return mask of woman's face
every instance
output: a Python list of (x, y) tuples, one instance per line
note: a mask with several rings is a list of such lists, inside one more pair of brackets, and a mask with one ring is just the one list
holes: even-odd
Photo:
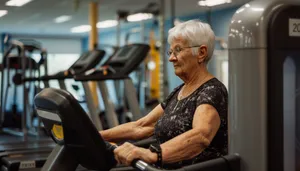
[(190, 73), (194, 70), (199, 66), (198, 61), (199, 60), (196, 55), (195, 57), (192, 53), (192, 48), (190, 48), (188, 42), (182, 38), (181, 37), (175, 38), (171, 44), (169, 52), (169, 61), (173, 63), (174, 71), (175, 69), (175, 74), (180, 77)]

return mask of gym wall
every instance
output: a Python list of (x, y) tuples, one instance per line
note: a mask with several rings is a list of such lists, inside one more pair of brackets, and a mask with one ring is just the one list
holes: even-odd
[[(229, 25), (232, 17), (235, 12), (239, 7), (237, 7), (212, 11), (211, 16), (211, 25), (214, 31), (216, 36), (227, 40), (229, 29)], [(103, 29), (99, 30), (99, 44), (107, 44), (116, 45), (116, 28), (110, 28), (108, 29)], [(174, 70), (171, 63), (168, 63), (169, 91), (171, 91), (177, 86), (183, 82), (174, 74)], [(141, 26), (138, 22), (135, 24), (124, 24), (121, 26), (121, 30), (120, 45), (124, 45), (125, 35), (131, 29)], [(195, 15), (183, 16), (177, 16), (178, 20), (184, 21), (192, 19), (199, 19), (207, 23), (207, 13), (200, 13)], [(136, 33), (130, 37), (130, 42), (141, 42), (141, 38), (140, 33)], [(152, 25), (152, 21), (145, 21), (145, 33), (147, 37)], [(88, 37), (82, 38), (82, 47), (84, 51), (88, 49)], [(216, 60), (212, 59), (208, 67), (213, 74), (215, 74), (215, 64)], [(168, 30), (171, 28), (171, 20), (167, 18), (165, 25), (165, 33), (167, 37)], [(159, 29), (157, 26), (155, 29), (155, 35), (158, 40), (159, 37)], [(216, 50), (221, 48), (217, 45), (215, 46)], [(167, 49), (170, 47), (167, 43)]]

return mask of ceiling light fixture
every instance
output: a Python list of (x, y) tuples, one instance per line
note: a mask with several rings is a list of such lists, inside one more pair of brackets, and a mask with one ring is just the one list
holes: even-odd
[(62, 23), (68, 21), (72, 19), (72, 16), (64, 15), (62, 16), (60, 16), (54, 19), (54, 22), (57, 23)]
[(71, 32), (74, 33), (80, 33), (89, 32), (91, 30), (91, 26), (89, 25), (82, 25), (78, 26), (71, 28)]
[(116, 20), (107, 20), (103, 21), (97, 23), (97, 28), (107, 28), (116, 26), (118, 23)]
[(127, 21), (131, 22), (135, 22), (139, 21), (146, 20), (153, 18), (153, 14), (149, 13), (136, 13), (138, 14), (134, 14), (127, 16)]
[(229, 0), (200, 0), (199, 2), (198, 0), (198, 5), (201, 6), (209, 6), (209, 7), (223, 4), (227, 3), (231, 3), (233, 1)]
[(6, 10), (0, 10), (0, 17), (2, 17), (8, 13), (8, 11)]
[[(107, 28), (116, 26), (119, 23), (115, 20), (104, 20), (106, 21), (98, 22), (97, 24), (97, 28)], [(82, 25), (78, 26), (71, 28), (71, 32), (74, 33), (80, 33), (89, 32), (91, 30), (91, 26), (89, 25)]]
[(5, 5), (8, 6), (15, 6), (20, 7), (32, 1), (33, 0), (11, 0), (7, 1)]

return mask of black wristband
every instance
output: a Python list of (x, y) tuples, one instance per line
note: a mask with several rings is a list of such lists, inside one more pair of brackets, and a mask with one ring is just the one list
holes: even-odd
[(161, 167), (163, 166), (162, 161), (162, 151), (160, 145), (156, 144), (151, 144), (149, 148), (151, 152), (155, 152), (157, 155), (157, 162), (155, 164), (160, 167)]

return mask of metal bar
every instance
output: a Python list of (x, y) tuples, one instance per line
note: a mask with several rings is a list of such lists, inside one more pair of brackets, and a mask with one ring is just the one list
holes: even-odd
[(171, 9), (170, 8), (171, 12), (171, 27), (174, 27), (175, 25), (175, 15), (176, 11), (175, 6), (176, 8), (175, 4), (175, 0), (172, 0), (170, 1), (171, 5), (170, 3)]
[(101, 124), (98, 113), (97, 108), (97, 106), (96, 108), (93, 99), (92, 101), (93, 95), (92, 97), (92, 92), (89, 85), (88, 86), (88, 82), (82, 82), (85, 94), (86, 94), (86, 99), (87, 105), (89, 112), (89, 116), (92, 121), (98, 130), (103, 130), (102, 124)]
[(125, 79), (124, 82), (125, 95), (127, 99), (128, 104), (131, 112), (133, 116), (133, 120), (135, 121), (141, 118), (142, 116), (141, 111), (138, 104), (139, 104), (138, 101), (136, 91), (134, 87), (133, 83), (131, 79)]
[(161, 92), (160, 95), (160, 100), (163, 101), (169, 93), (168, 87), (169, 85), (168, 79), (167, 62), (167, 58), (165, 58), (165, 50), (166, 46), (165, 45), (166, 43), (165, 38), (165, 34), (164, 30), (165, 26), (165, 2), (164, 0), (160, 0), (160, 9), (159, 22), (160, 40), (161, 44), (160, 51), (160, 84), (161, 82), (160, 87)]
[(60, 89), (67, 90), (66, 85), (64, 80), (60, 80), (58, 81)]
[(121, 36), (121, 20), (118, 15), (118, 20), (117, 18), (118, 23), (116, 27), (116, 46), (119, 47), (120, 47), (121, 42), (120, 44)]
[(108, 90), (105, 81), (99, 81), (98, 84), (98, 86), (100, 89), (102, 97), (105, 107), (105, 115), (110, 129), (111, 128), (112, 128), (118, 125), (119, 125), (119, 123), (115, 109), (113, 104), (109, 97)]
[[(142, 111), (146, 110), (145, 109), (145, 99), (146, 101), (145, 86), (143, 85), (147, 84), (145, 78), (145, 73), (146, 71), (145, 66), (145, 62), (142, 62), (140, 65), (140, 69), (139, 73), (140, 78), (139, 82), (140, 81), (139, 85), (140, 84), (139, 88), (138, 92), (139, 90), (139, 106)], [(140, 32), (142, 44), (143, 42), (144, 44), (146, 40), (145, 39), (146, 35), (145, 37), (145, 22), (143, 21), (140, 22), (141, 31)]]
[[(27, 126), (27, 96), (26, 83), (24, 83), (22, 84), (23, 88), (23, 107), (22, 124), (22, 130), (23, 134), (24, 134), (23, 138), (26, 142), (28, 139), (28, 135), (27, 131), (28, 133)], [(26, 61), (25, 50), (23, 45), (20, 46), (21, 50), (21, 55), (20, 55), (22, 58), (22, 79), (25, 79), (26, 77)], [(19, 43), (18, 41), (17, 43)]]

